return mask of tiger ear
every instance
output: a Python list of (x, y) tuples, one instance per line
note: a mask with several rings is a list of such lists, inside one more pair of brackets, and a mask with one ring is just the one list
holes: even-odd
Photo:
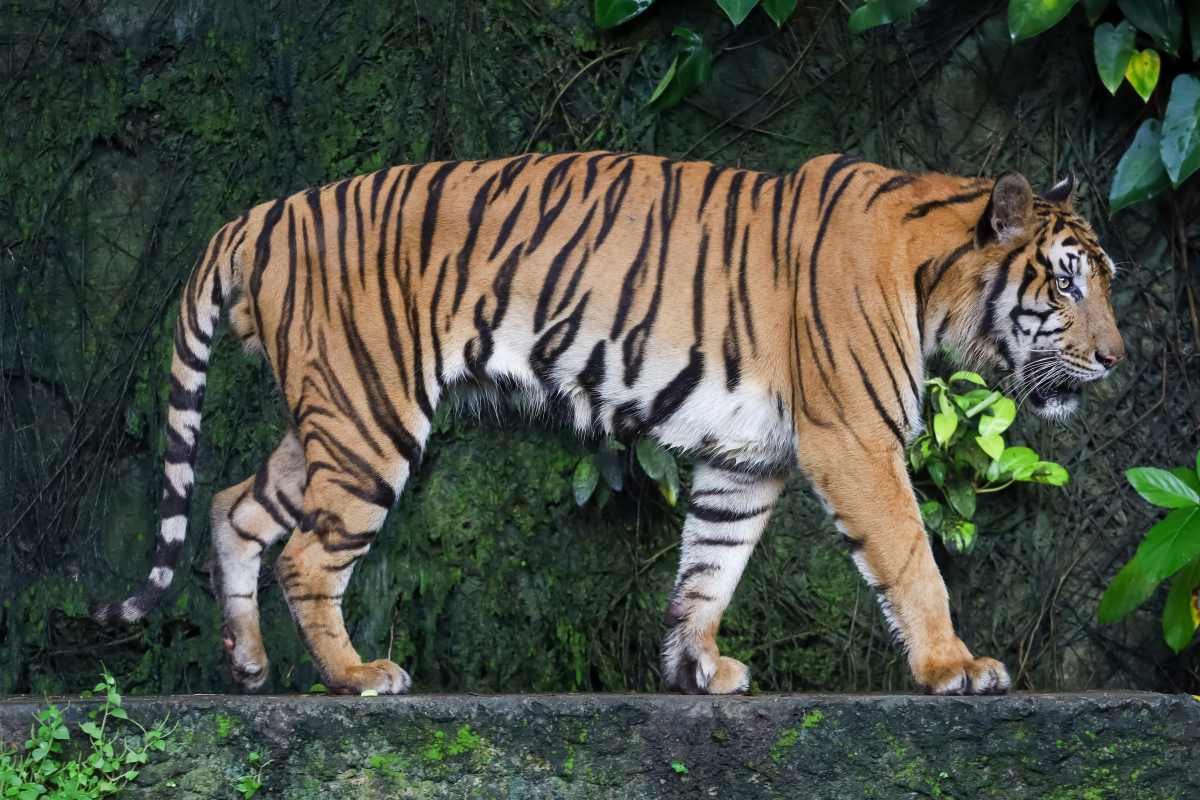
[(1074, 173), (1070, 173), (1043, 195), (1043, 199), (1050, 203), (1063, 206), (1069, 211), (1074, 211), (1078, 185)]
[(1001, 176), (994, 185), (990, 199), (976, 227), (975, 237), (977, 248), (993, 242), (1006, 244), (1014, 240), (1024, 231), (1032, 213), (1033, 192), (1027, 179), (1018, 172), (1008, 172)]

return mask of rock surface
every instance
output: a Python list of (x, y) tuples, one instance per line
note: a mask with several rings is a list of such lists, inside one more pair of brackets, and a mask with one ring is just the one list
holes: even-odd
[[(1200, 796), (1200, 701), (1188, 695), (1096, 692), (1066, 695), (1034, 694), (971, 698), (877, 695), (768, 695), (722, 698), (663, 695), (553, 695), (360, 697), (200, 695), (125, 699), (131, 717), (147, 727), (167, 717), (176, 728), (166, 748), (139, 776), (134, 796), (152, 798), (236, 798), (235, 779), (250, 773), (248, 754), (256, 751), (269, 759), (257, 797), (308, 798), (675, 798), (919, 798), (1184, 798)], [(47, 701), (13, 697), (0, 701), (0, 733), (8, 747), (25, 739), (31, 715)], [(73, 701), (70, 714), (78, 721), (93, 701)]]

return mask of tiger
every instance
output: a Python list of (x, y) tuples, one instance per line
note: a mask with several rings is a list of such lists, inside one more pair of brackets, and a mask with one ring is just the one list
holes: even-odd
[(217, 494), (212, 504), (213, 584), (222, 612), (221, 634), (233, 675), (248, 690), (260, 689), (270, 670), (259, 627), (258, 582), (262, 552), (290, 532), (273, 568), (305, 646), (330, 692), (405, 694), (411, 677), (388, 658), (363, 663), (346, 632), (341, 605), (350, 578), (422, 457), (439, 403), (474, 392), (517, 399), (587, 435), (647, 436), (694, 462), (677, 575), (666, 603), (661, 675), (664, 687), (692, 694), (744, 694), (751, 684), (748, 665), (720, 653), (715, 639), (720, 620), (789, 473), (801, 469), (843, 538), (909, 665), (917, 691), (942, 695), (1004, 693), (1012, 682), (1000, 660), (974, 656), (953, 629), (948, 600), (906, 467), (905, 448), (921, 430), (925, 365), (945, 348), (1024, 387), (1035, 412), (1056, 420), (1076, 410), (1082, 385), (1108, 376), (1125, 352), (1109, 301), (1115, 267), (1076, 208), (1077, 182), (1071, 174), (1039, 197), (1017, 171), (993, 180), (889, 169), (846, 154), (821, 156), (784, 175), (646, 155), (592, 152), (420, 164), (382, 170), (261, 204), (219, 229), (189, 274), (174, 334), (164, 481), (153, 569), (145, 586), (121, 603), (93, 603), (92, 616), (104, 625), (130, 624), (158, 604), (172, 580), (187, 527), (207, 373), (220, 313), (235, 295), (230, 326), (272, 369), (290, 415), (284, 439), (257, 474)]

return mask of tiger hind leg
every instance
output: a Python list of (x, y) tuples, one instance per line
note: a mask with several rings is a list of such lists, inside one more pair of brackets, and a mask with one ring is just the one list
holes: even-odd
[(667, 685), (690, 694), (734, 694), (749, 690), (749, 667), (730, 657), (720, 655), (715, 639), (722, 613), (728, 605), (753, 548), (761, 536), (783, 484), (782, 476), (763, 476), (724, 469), (701, 463), (695, 470), (689, 512), (684, 525), (679, 571), (665, 617), (668, 630), (662, 656), (663, 675)]
[(312, 477), (305, 492), (301, 521), (276, 563), (276, 573), (307, 649), (330, 691), (354, 695), (370, 689), (384, 695), (407, 693), (412, 681), (406, 672), (390, 660), (380, 659), (364, 664), (348, 638), (340, 605), (355, 564), (366, 554), (394, 498), (393, 486), (402, 486), (408, 474), (408, 463), (399, 457), (386, 478), (338, 443), (343, 439), (314, 435), (307, 455)]
[(212, 583), (223, 613), (222, 638), (230, 659), (234, 678), (250, 690), (258, 689), (267, 678), (269, 662), (260, 635), (257, 594), (262, 552), (297, 524), (306, 482), (303, 448), (295, 431), (289, 431), (266, 465), (253, 477), (219, 493), (213, 500), (211, 518), (215, 564)]

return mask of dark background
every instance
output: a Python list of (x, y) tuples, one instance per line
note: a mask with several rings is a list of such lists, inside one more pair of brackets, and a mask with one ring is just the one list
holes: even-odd
[[(1166, 199), (1108, 216), (1106, 197), (1116, 163), (1147, 113), (1161, 118), (1161, 96), (1146, 108), (1127, 85), (1113, 99), (1098, 81), (1082, 7), (1044, 35), (1010, 42), (1004, 3), (934, 1), (903, 23), (852, 35), (840, 2), (807, 0), (779, 31), (759, 8), (735, 31), (713, 0), (659, 1), (648, 13), (612, 32), (594, 28), (589, 0), (175, 0), (79, 0), (65, 3), (8, 2), (0, 17), (0, 693), (77, 691), (91, 685), (103, 664), (135, 692), (233, 692), (208, 579), (208, 507), (212, 494), (252, 474), (281, 438), (285, 414), (269, 371), (227, 335), (216, 344), (208, 386), (194, 511), (180, 569), (164, 606), (127, 631), (101, 631), (85, 617), (88, 597), (121, 595), (146, 578), (154, 535), (175, 305), (193, 259), (223, 221), (264, 200), (396, 163), (594, 149), (633, 150), (785, 172), (824, 152), (851, 152), (893, 167), (989, 176), (1017, 168), (1043, 188), (1073, 169), (1082, 181), (1080, 205), (1120, 268), (1113, 299), (1129, 358), (1108, 384), (1088, 387), (1081, 413), (1063, 425), (1041, 422), (1022, 411), (1012, 437), (1072, 471), (1068, 487), (1020, 486), (981, 499), (979, 544), (968, 557), (939, 553), (958, 630), (974, 653), (1002, 658), (1021, 689), (1135, 688), (1200, 692), (1196, 647), (1175, 656), (1161, 639), (1162, 590), (1120, 625), (1096, 625), (1101, 592), (1161, 513), (1135, 495), (1120, 474), (1129, 467), (1193, 464), (1200, 425), (1197, 333), (1186, 295), (1197, 193), (1193, 180)], [(657, 690), (662, 611), (673, 577), (685, 500), (672, 509), (635, 465), (627, 464), (626, 488), (602, 506), (575, 507), (570, 475), (595, 445), (501, 411), (447, 421), (431, 439), (428, 455), (351, 584), (345, 611), (353, 640), (365, 659), (388, 654), (413, 674), (416, 691)], [(723, 652), (748, 661), (762, 690), (908, 690), (908, 666), (890, 647), (875, 604), (800, 475), (793, 478), (747, 571), (718, 638)], [(264, 637), (272, 663), (269, 691), (305, 690), (315, 679), (269, 568), (279, 549), (265, 558), (261, 595)], [(643, 108), (677, 46), (669, 32), (688, 24), (717, 47), (713, 82), (661, 116)]]

